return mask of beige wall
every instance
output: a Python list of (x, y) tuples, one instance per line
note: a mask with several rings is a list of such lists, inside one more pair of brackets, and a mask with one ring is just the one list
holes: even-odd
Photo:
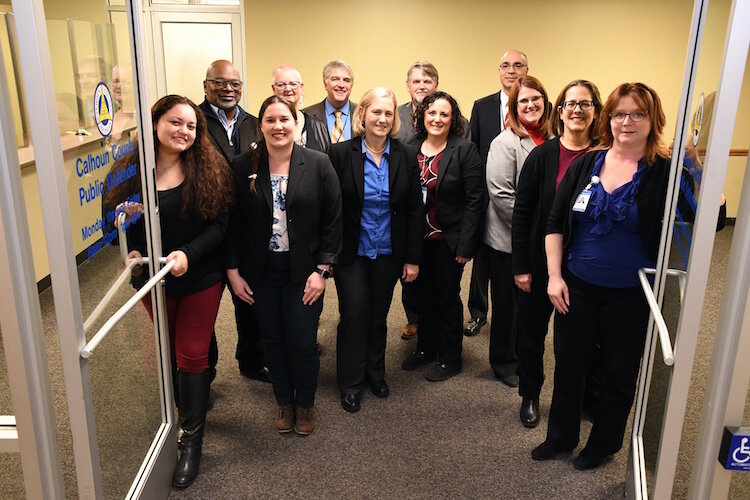
[[(683, 76), (693, 2), (686, 0), (625, 0), (617, 1), (581, 0), (574, 2), (539, 0), (532, 4), (506, 1), (388, 0), (377, 2), (354, 0), (347, 2), (289, 0), (280, 12), (278, 4), (256, 0), (245, 0), (247, 53), (245, 94), (249, 111), (256, 113), (263, 99), (270, 94), (271, 69), (284, 62), (298, 66), (305, 82), (305, 105), (316, 103), (325, 98), (320, 71), (326, 62), (339, 57), (348, 61), (355, 71), (354, 101), (372, 86), (385, 85), (395, 89), (399, 102), (406, 102), (405, 72), (416, 59), (432, 60), (440, 72), (440, 88), (454, 94), (467, 118), (475, 99), (499, 90), (497, 63), (503, 51), (513, 47), (523, 50), (529, 56), (530, 73), (541, 79), (553, 99), (568, 81), (582, 77), (596, 82), (605, 98), (615, 86), (625, 81), (642, 81), (657, 89), (663, 100), (668, 120), (664, 141), (673, 138)], [(730, 0), (711, 0), (696, 85), (696, 93), (715, 91), (721, 62)], [(750, 78), (746, 78), (732, 147), (746, 149), (750, 144)], [(726, 187), (730, 216), (735, 214), (746, 158), (732, 158)]]

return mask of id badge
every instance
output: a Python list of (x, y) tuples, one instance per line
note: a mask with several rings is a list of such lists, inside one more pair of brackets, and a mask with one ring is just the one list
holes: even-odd
[(588, 189), (584, 189), (578, 196), (572, 208), (573, 212), (581, 212), (581, 213), (585, 212), (592, 192)]
[(422, 186), (422, 191), (423, 205), (426, 205), (427, 199), (427, 188), (426, 186)]

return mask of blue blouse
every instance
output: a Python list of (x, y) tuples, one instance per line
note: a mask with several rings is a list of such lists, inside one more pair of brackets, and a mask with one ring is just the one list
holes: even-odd
[[(567, 268), (570, 273), (587, 282), (598, 286), (614, 288), (626, 288), (640, 285), (637, 272), (640, 267), (653, 267), (654, 263), (648, 258), (645, 246), (641, 236), (636, 197), (641, 180), (649, 165), (641, 159), (631, 181), (615, 189), (611, 194), (606, 192), (601, 183), (593, 184), (589, 189), (591, 193), (585, 211), (573, 213), (573, 231), (567, 257)], [(597, 155), (591, 177), (598, 176), (605, 158), (606, 151), (602, 151)]]
[(358, 251), (358, 255), (374, 259), (379, 255), (392, 255), (391, 236), (391, 216), (389, 186), (389, 166), (390, 138), (386, 143), (386, 147), (381, 157), (379, 165), (375, 163), (373, 156), (366, 149), (363, 137), (362, 146), (364, 162), (364, 196), (360, 221), (361, 227)]

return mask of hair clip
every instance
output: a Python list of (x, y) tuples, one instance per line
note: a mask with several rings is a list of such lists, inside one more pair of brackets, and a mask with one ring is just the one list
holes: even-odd
[(255, 150), (259, 147), (258, 146), (257, 142), (253, 141), (250, 145), (250, 149), (253, 150)]
[(257, 178), (257, 174), (256, 175), (255, 173), (250, 175), (249, 174), (248, 179), (252, 180), (255, 180)]

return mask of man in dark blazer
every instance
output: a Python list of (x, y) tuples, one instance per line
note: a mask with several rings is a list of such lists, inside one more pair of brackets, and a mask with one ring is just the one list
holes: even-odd
[[(247, 151), (258, 136), (258, 120), (239, 106), (243, 85), (238, 71), (232, 63), (226, 60), (216, 60), (209, 66), (204, 83), (205, 99), (199, 106), (205, 116), (209, 135), (213, 143), (230, 164), (235, 156)], [(255, 313), (252, 307), (237, 307), (238, 298), (232, 293), (232, 299), (235, 304), (235, 316), (238, 335), (238, 339), (235, 356), (238, 362), (241, 374), (249, 378), (270, 382), (267, 369), (264, 365), (264, 355)], [(218, 354), (216, 350), (216, 340), (214, 334), (209, 355), (214, 373)]]
[[(510, 88), (519, 77), (528, 73), (528, 61), (526, 56), (523, 52), (516, 50), (509, 50), (501, 57), (498, 68), (501, 85), (500, 91), (476, 100), (473, 106), (470, 123), (471, 139), (477, 146), (483, 165), (485, 166), (491, 142), (497, 137), (504, 128), (508, 110)], [(468, 336), (476, 335), (486, 323), (486, 319), (488, 307), (488, 292), (489, 272), (485, 246), (481, 245), (474, 260), (469, 291), (468, 305), (470, 317), (464, 328), (464, 334)]]
[(302, 110), (326, 124), (332, 144), (349, 140), (352, 136), (352, 117), (357, 105), (349, 99), (353, 87), (354, 77), (352, 69), (345, 61), (335, 60), (327, 63), (323, 70), (323, 82), (328, 96), (322, 101)]

